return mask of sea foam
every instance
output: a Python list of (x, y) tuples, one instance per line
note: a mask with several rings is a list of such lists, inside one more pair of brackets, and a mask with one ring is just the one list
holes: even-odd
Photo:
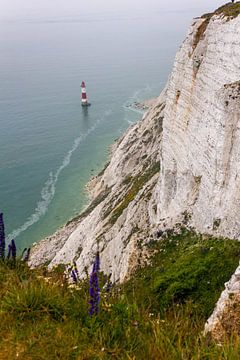
[(65, 156), (61, 164), (55, 173), (51, 172), (41, 191), (40, 199), (37, 203), (34, 211), (25, 222), (25, 223), (11, 233), (8, 237), (8, 241), (13, 238), (15, 239), (17, 237), (26, 230), (34, 224), (38, 222), (41, 217), (46, 214), (49, 206), (54, 197), (56, 189), (56, 185), (60, 175), (63, 170), (70, 164), (71, 158), (73, 154), (77, 149), (81, 143), (83, 141), (96, 129), (99, 124), (103, 119), (111, 114), (112, 110), (106, 110), (102, 118), (98, 119), (94, 125), (90, 128), (83, 134), (81, 134), (75, 139), (71, 148)]

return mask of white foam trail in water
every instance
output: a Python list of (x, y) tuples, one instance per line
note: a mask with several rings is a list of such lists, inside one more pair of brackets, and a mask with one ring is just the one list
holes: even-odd
[[(49, 172), (49, 177), (45, 183), (41, 191), (41, 197), (37, 204), (35, 209), (32, 215), (28, 218), (24, 224), (14, 231), (8, 236), (8, 240), (15, 238), (34, 224), (39, 221), (40, 218), (47, 212), (49, 205), (54, 197), (56, 189), (56, 185), (59, 177), (61, 173), (70, 163), (72, 155), (76, 150), (79, 146), (82, 141), (91, 133), (95, 130), (98, 125), (103, 119), (99, 119), (94, 126), (91, 127), (86, 133), (82, 134), (74, 140), (72, 148), (69, 151), (64, 158), (60, 166), (54, 175), (53, 172)], [(111, 110), (107, 110), (104, 114), (104, 118), (110, 115), (112, 112)]]

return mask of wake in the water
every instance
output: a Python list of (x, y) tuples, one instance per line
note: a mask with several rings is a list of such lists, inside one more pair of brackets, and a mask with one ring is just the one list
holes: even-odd
[(14, 231), (8, 236), (8, 240), (15, 238), (34, 224), (39, 221), (40, 218), (47, 212), (49, 205), (53, 199), (55, 194), (57, 182), (62, 171), (70, 164), (71, 158), (73, 154), (77, 149), (83, 140), (96, 129), (99, 124), (103, 119), (111, 114), (111, 110), (107, 110), (104, 114), (102, 118), (97, 120), (95, 124), (91, 128), (90, 127), (86, 133), (82, 134), (74, 140), (72, 147), (68, 152), (64, 158), (61, 164), (55, 173), (51, 172), (49, 173), (49, 177), (45, 183), (41, 191), (41, 196), (32, 215), (28, 218), (24, 224)]

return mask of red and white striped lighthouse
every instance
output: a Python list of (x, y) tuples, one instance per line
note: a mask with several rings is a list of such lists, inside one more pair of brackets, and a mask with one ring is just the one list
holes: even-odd
[(88, 101), (86, 91), (86, 86), (84, 81), (82, 81), (81, 86), (81, 102), (82, 106), (90, 106), (90, 102), (89, 104)]

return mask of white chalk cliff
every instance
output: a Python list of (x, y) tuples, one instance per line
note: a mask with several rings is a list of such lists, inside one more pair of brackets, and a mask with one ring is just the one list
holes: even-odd
[(201, 28), (206, 20), (202, 19), (196, 20), (190, 28), (188, 35), (176, 57), (173, 71), (168, 85), (166, 106), (164, 112), (163, 132), (160, 150), (161, 171), (155, 195), (158, 206), (156, 221), (167, 218), (170, 225), (186, 210), (191, 216), (191, 224), (202, 233), (209, 233), (230, 238), (240, 238), (240, 142), (240, 16), (230, 21), (220, 17), (213, 16), (201, 39)]
[(240, 16), (229, 18), (220, 14), (209, 17), (194, 19), (186, 38), (176, 56), (172, 73), (166, 87), (154, 105), (137, 124), (133, 126), (113, 145), (109, 164), (99, 176), (92, 180), (89, 186), (93, 201), (87, 210), (52, 236), (38, 243), (33, 249), (30, 264), (34, 266), (48, 261), (51, 267), (60, 263), (68, 263), (75, 260), (80, 273), (91, 265), (97, 246), (101, 253), (101, 266), (103, 271), (113, 274), (111, 279), (123, 281), (139, 263), (147, 262), (147, 255), (144, 249), (144, 244), (155, 238), (157, 231), (172, 228), (175, 224), (187, 219), (188, 225), (203, 233), (235, 239), (240, 239), (240, 77)]

